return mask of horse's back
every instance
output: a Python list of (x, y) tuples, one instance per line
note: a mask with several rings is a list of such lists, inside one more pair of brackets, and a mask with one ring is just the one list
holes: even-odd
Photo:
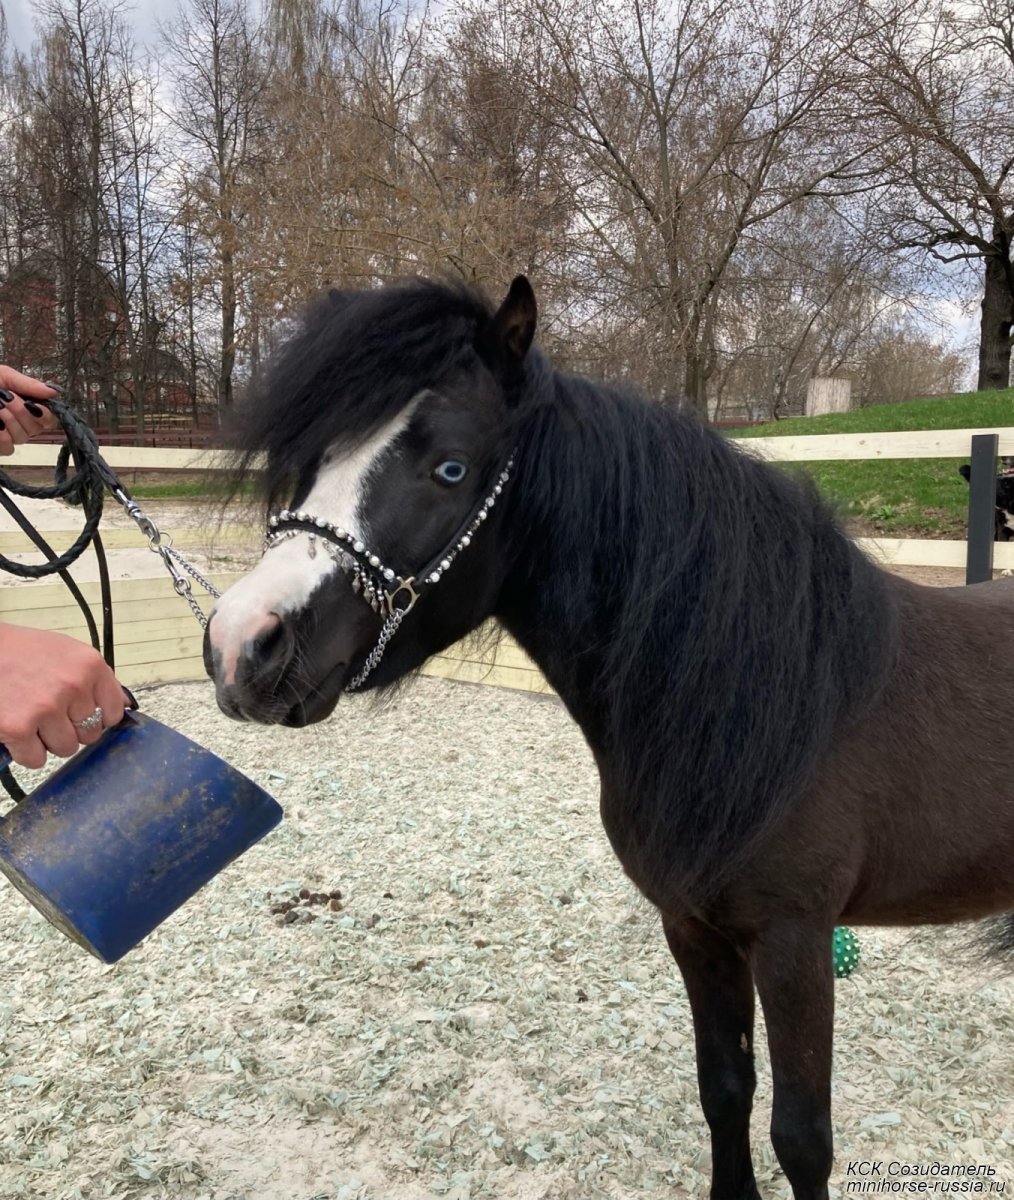
[(843, 734), (821, 772), (814, 795), (825, 816), (849, 814), (856, 849), (856, 885), (847, 910), (850, 919), (887, 922), (951, 921), (1014, 907), (1014, 885), (1008, 868), (1014, 849), (1014, 583), (1005, 579), (964, 587), (933, 588), (893, 578), (890, 585), (897, 602), (897, 646), (884, 688), (868, 712)]
[(957, 668), (964, 676), (973, 665), (983, 672), (968, 696), (977, 706), (992, 691), (990, 684), (1003, 690), (1008, 679), (1014, 689), (1014, 614), (1014, 580), (1004, 578), (962, 587), (930, 587), (894, 577), (890, 585), (898, 601), (898, 650), (897, 669), (912, 671), (928, 686), (931, 680), (948, 678)]

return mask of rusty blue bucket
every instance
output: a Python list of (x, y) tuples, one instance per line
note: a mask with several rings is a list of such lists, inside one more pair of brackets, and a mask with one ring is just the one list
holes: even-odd
[[(208, 750), (147, 715), (128, 711), (121, 723), (62, 765), (0, 821), (0, 868), (20, 891), (61, 931), (107, 964), (119, 960), (221, 870), (276, 826), (283, 816), (282, 808), (266, 791)], [(0, 768), (10, 761), (0, 746)]]

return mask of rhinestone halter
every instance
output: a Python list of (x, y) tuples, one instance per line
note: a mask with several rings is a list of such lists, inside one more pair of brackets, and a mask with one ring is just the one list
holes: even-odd
[(284, 509), (269, 517), (264, 547), (266, 551), (284, 541), (308, 533), (308, 553), (311, 558), (316, 558), (319, 543), (323, 550), (351, 581), (352, 590), (364, 599), (377, 614), (385, 617), (377, 642), (358, 673), (346, 686), (346, 692), (356, 691), (379, 664), (390, 639), (424, 592), (439, 582), (485, 521), (509, 479), (515, 461), (512, 454), (490, 493), (470, 514), (446, 547), (414, 576), (400, 576), (350, 532), (304, 510)]

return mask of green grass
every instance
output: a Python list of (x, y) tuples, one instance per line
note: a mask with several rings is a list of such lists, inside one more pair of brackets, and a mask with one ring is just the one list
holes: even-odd
[[(121, 472), (121, 476), (127, 475), (125, 481), (131, 495), (138, 499), (172, 499), (204, 501), (216, 501), (225, 497), (228, 489), (217, 476), (206, 474), (196, 478), (182, 479), (155, 475), (155, 473), (139, 473), (136, 481), (130, 480), (128, 472)], [(254, 495), (256, 487), (252, 481), (245, 481), (235, 494), (241, 498)]]
[[(821, 491), (853, 525), (857, 532), (875, 535), (964, 537), (967, 518), (967, 485), (957, 472), (958, 464), (969, 461), (967, 456), (957, 459), (920, 459), (831, 461), (794, 464), (792, 469), (804, 470), (813, 477)], [(911, 401), (903, 404), (874, 406), (846, 413), (807, 418), (795, 418), (760, 426), (728, 430), (729, 436), (744, 437), (875, 432), (928, 429), (1014, 427), (1014, 388)]]
[(140, 483), (128, 485), (131, 493), (135, 498), (205, 499), (216, 494), (213, 485), (209, 479), (201, 481), (169, 481), (150, 483)]

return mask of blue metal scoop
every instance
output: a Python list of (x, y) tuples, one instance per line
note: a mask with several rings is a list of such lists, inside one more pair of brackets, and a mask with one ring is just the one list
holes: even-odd
[[(117, 961), (226, 866), (278, 824), (284, 813), (273, 797), (223, 760), (168, 726), (139, 712), (127, 712), (121, 723), (72, 757), (0, 820), (0, 867), (16, 887), (61, 931), (107, 964)], [(0, 769), (11, 761), (0, 745)]]

